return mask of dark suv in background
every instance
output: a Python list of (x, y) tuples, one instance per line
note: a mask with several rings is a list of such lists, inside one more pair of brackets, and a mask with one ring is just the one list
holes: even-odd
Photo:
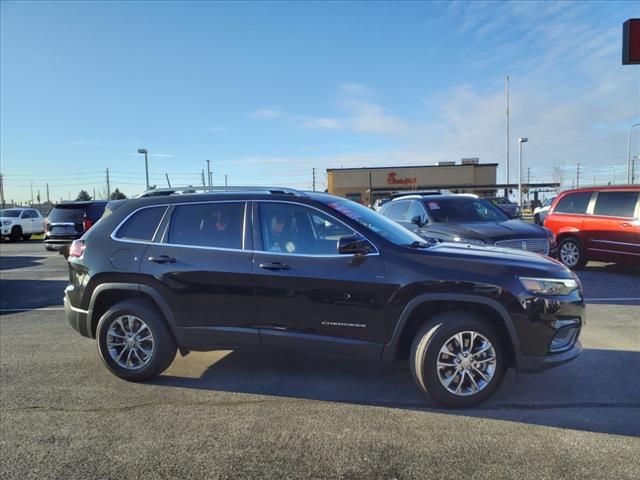
[(492, 203), (484, 199), (469, 194), (433, 195), (418, 194), (420, 195), (405, 195), (395, 198), (383, 206), (380, 213), (390, 218), (422, 237), (445, 241), (512, 248), (529, 251), (553, 257), (557, 257), (557, 249), (554, 234), (549, 230), (540, 226), (510, 217)]
[(482, 402), (497, 390), (508, 366), (524, 371), (539, 371), (574, 359), (581, 349), (578, 337), (584, 321), (583, 293), (576, 277), (559, 262), (528, 252), (446, 243), (429, 243), (389, 219), (355, 202), (326, 194), (277, 189), (140, 198), (111, 203), (98, 224), (70, 246), (70, 283), (65, 291), (65, 313), (72, 327), (84, 336), (96, 339), (100, 356), (111, 373), (128, 380), (147, 380), (170, 366), (178, 348), (183, 356), (192, 350), (267, 348), (358, 356), (374, 360), (410, 359), (409, 366), (419, 387), (445, 406), (464, 407)]
[(78, 201), (76, 202), (64, 202), (55, 205), (49, 213), (45, 221), (44, 229), (45, 233), (45, 240), (44, 238), (45, 249), (51, 251), (58, 251), (67, 257), (69, 247), (73, 240), (78, 239), (96, 223), (104, 213), (108, 201)]

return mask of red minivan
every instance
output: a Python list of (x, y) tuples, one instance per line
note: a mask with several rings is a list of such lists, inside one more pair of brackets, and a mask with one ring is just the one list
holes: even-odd
[(556, 198), (543, 224), (556, 235), (558, 245), (559, 259), (570, 268), (581, 268), (590, 260), (609, 262), (640, 264), (640, 186), (631, 185), (627, 186), (591, 187), (564, 191)]

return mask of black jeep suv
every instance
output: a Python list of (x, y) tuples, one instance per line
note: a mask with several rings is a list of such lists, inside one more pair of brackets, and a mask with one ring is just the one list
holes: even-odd
[(410, 359), (410, 368), (419, 387), (446, 406), (463, 407), (481, 403), (497, 390), (509, 366), (524, 371), (538, 371), (575, 359), (581, 349), (578, 337), (585, 318), (582, 288), (574, 275), (559, 262), (534, 253), (455, 243), (430, 243), (383, 216), (357, 203), (327, 194), (255, 189), (244, 191), (153, 197), (111, 202), (99, 223), (72, 244), (69, 261), (71, 281), (65, 291), (65, 313), (74, 330), (97, 341), (99, 353), (109, 371), (126, 380), (145, 380), (164, 371), (179, 351), (268, 347), (309, 352), (354, 355), (381, 360)]

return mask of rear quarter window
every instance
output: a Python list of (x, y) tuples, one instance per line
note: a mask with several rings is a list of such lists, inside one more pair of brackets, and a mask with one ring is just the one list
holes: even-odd
[(122, 226), (117, 232), (116, 238), (144, 241), (151, 241), (167, 207), (161, 206), (142, 209), (133, 214)]
[(593, 192), (576, 192), (574, 193), (569, 193), (560, 199), (554, 209), (554, 213), (583, 214), (587, 213), (586, 212)]
[(85, 211), (86, 217), (90, 219), (94, 223), (100, 219), (104, 213), (106, 205), (104, 202), (99, 204), (86, 204)]

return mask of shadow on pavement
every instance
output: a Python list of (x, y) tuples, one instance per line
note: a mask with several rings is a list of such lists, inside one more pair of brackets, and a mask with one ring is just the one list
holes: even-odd
[(14, 313), (21, 311), (54, 306), (59, 307), (63, 305), (62, 299), (64, 295), (64, 290), (68, 282), (61, 280), (28, 280), (0, 279), (0, 309), (5, 310), (17, 309), (16, 312), (10, 311), (6, 311), (0, 312), (0, 315), (4, 315)]
[(636, 374), (640, 366), (640, 352), (588, 349), (574, 362), (540, 374), (517, 376), (510, 371), (504, 384), (491, 400), (473, 409), (451, 410), (441, 408), (417, 390), (406, 363), (387, 365), (380, 362), (369, 362), (347, 359), (302, 356), (266, 351), (233, 351), (213, 364), (198, 378), (164, 375), (151, 382), (156, 385), (273, 396), (413, 410), (517, 422), (603, 433), (640, 436), (640, 386)]
[(16, 269), (28, 267), (33, 267), (40, 266), (42, 261), (46, 259), (46, 257), (26, 256), (0, 256), (0, 271), (3, 270)]

